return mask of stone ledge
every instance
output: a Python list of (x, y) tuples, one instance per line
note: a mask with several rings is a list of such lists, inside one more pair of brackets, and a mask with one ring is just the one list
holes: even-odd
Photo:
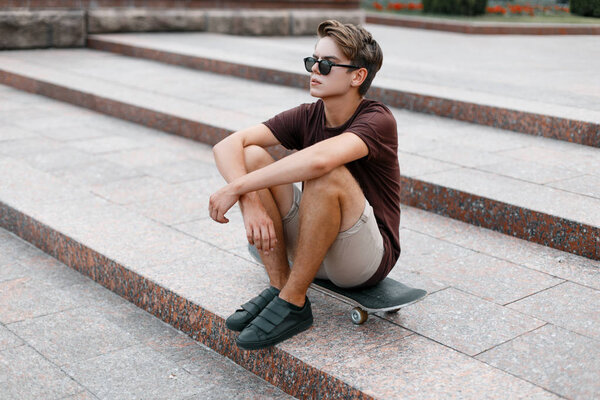
[(88, 19), (89, 33), (138, 32), (161, 31), (202, 31), (249, 36), (315, 35), (318, 24), (324, 20), (331, 18), (346, 23), (360, 24), (365, 22), (365, 13), (361, 10), (354, 10), (350, 11), (333, 9), (321, 10), (304, 10), (300, 9), (282, 10), (255, 10), (251, 9), (235, 10), (218, 9), (202, 10), (174, 9), (166, 10), (138, 8), (134, 9), (93, 9), (88, 12)]
[(85, 13), (81, 11), (61, 11), (42, 10), (38, 11), (0, 11), (0, 49), (33, 48), (58, 47), (81, 47), (85, 45), (86, 34), (85, 21)]
[(170, 9), (165, 10), (136, 8), (122, 9), (111, 8), (109, 9), (93, 9), (87, 12), (88, 28), (88, 33), (115, 32), (136, 32), (159, 31), (206, 31), (206, 12), (202, 10)]
[(456, 33), (471, 34), (498, 35), (600, 35), (600, 25), (584, 24), (548, 24), (492, 22), (463, 22), (455, 20), (443, 20), (429, 17), (413, 16), (402, 16), (386, 15), (379, 13), (369, 12), (366, 16), (366, 22), (370, 23), (401, 27), (422, 29), (443, 31)]

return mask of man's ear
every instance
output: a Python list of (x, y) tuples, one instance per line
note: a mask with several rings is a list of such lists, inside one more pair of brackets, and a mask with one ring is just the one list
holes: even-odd
[(361, 68), (354, 71), (353, 70), (353, 75), (351, 83), (351, 86), (355, 87), (359, 87), (365, 80), (368, 74), (368, 72), (366, 68)]

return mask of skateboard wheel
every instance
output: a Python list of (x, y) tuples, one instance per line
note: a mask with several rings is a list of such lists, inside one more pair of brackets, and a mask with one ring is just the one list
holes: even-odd
[(358, 307), (356, 307), (352, 310), (351, 314), (351, 318), (353, 323), (357, 325), (360, 325), (367, 321), (368, 317), (368, 313)]

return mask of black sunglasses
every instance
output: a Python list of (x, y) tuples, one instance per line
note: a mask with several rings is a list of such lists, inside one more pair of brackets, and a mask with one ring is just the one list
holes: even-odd
[(357, 66), (341, 64), (337, 64), (325, 59), (319, 60), (313, 57), (305, 57), (304, 60), (305, 69), (309, 72), (312, 72), (312, 69), (316, 62), (318, 64), (319, 72), (323, 75), (327, 75), (332, 70), (330, 69), (334, 66), (357, 69), (362, 67)]

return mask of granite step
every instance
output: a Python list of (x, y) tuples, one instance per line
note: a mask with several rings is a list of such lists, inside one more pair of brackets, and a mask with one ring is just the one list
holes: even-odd
[[(535, 137), (445, 118), (392, 108), (398, 123), (403, 203), (558, 249), (598, 260), (600, 256), (600, 158), (598, 149), (541, 137)], [(304, 90), (204, 72), (88, 49), (67, 50), (7, 51), (0, 54), (0, 81), (17, 88), (55, 98), (134, 122), (213, 145), (231, 132), (257, 123), (298, 104), (314, 100)], [(12, 111), (5, 112), (5, 121), (11, 123)], [(63, 120), (56, 116), (57, 123)]]
[(224, 357), (77, 272), (7, 231), (0, 228), (0, 362), (2, 366), (2, 399), (130, 399), (134, 398), (183, 400), (202, 399), (293, 399), (289, 395)]
[[(225, 316), (267, 285), (264, 272), (245, 251), (245, 233), (239, 209), (231, 210), (229, 225), (216, 224), (208, 217), (207, 196), (224, 183), (215, 167), (210, 146), (60, 102), (0, 85), (2, 129), (0, 135), (0, 226), (23, 238), (70, 267), (82, 273), (289, 394), (301, 398), (443, 399), (457, 396), (465, 399), (498, 398), (593, 398), (600, 388), (594, 372), (600, 368), (600, 322), (597, 310), (600, 304), (600, 262), (518, 239), (403, 205), (401, 232), (403, 254), (390, 276), (429, 291), (428, 297), (394, 314), (379, 314), (360, 327), (350, 323), (349, 305), (309, 289), (316, 321), (311, 329), (270, 349), (255, 352), (241, 351), (234, 343), (235, 335), (224, 327)], [(3, 259), (9, 252), (0, 238), (0, 271), (7, 272)], [(10, 256), (20, 257), (28, 252), (17, 251)]]
[[(384, 50), (385, 61), (368, 96), (380, 100), (391, 106), (534, 135), (544, 136), (596, 147), (600, 146), (600, 82), (596, 73), (600, 66), (600, 56), (593, 36), (530, 38), (520, 36), (509, 38), (455, 35), (409, 29), (367, 25)], [(208, 71), (271, 83), (307, 88), (308, 80), (301, 61), (314, 48), (315, 38), (241, 38), (225, 35), (201, 33), (92, 34), (88, 39), (88, 47)]]

